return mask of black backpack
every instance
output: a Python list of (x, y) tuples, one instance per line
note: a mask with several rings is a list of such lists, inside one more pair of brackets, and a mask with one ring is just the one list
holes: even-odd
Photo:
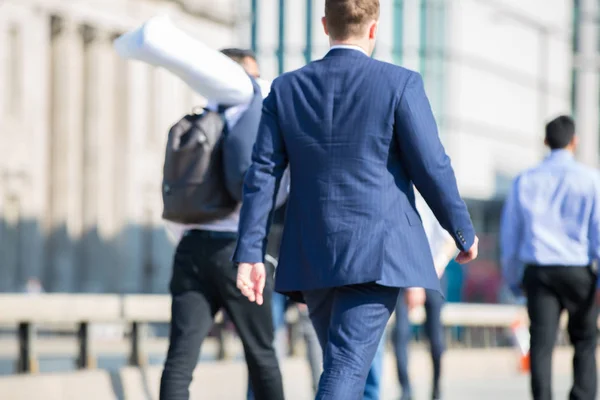
[(197, 224), (206, 223), (225, 218), (238, 210), (240, 204), (229, 193), (225, 184), (223, 165), (223, 144), (224, 120), (223, 115), (203, 108), (202, 113), (194, 113), (186, 115), (173, 126), (169, 132), (163, 171), (162, 193), (163, 203), (163, 218), (169, 221), (187, 224)]

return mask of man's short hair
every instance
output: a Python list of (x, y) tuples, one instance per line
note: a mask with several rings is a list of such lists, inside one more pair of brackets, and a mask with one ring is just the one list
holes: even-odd
[(571, 142), (575, 134), (575, 123), (571, 117), (563, 115), (554, 119), (547, 124), (545, 130), (545, 137), (547, 145), (553, 150), (558, 149), (562, 149), (568, 146)]
[(227, 56), (238, 63), (243, 62), (245, 58), (250, 58), (256, 62), (256, 57), (253, 51), (248, 49), (232, 48), (226, 48), (221, 50), (221, 53)]
[(326, 0), (325, 5), (325, 15), (329, 36), (335, 40), (345, 40), (352, 37), (361, 35), (369, 22), (379, 19), (380, 11), (380, 4), (379, 0)]

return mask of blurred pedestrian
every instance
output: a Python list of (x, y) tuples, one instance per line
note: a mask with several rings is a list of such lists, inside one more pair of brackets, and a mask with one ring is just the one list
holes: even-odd
[(43, 288), (43, 286), (41, 282), (38, 278), (32, 277), (27, 280), (27, 281), (24, 287), (24, 292), (28, 294), (41, 294), (45, 292)]
[(163, 179), (163, 216), (178, 242), (174, 257), (170, 290), (172, 297), (172, 310), (169, 348), (161, 379), (160, 398), (164, 400), (187, 400), (194, 370), (197, 364), (201, 346), (213, 325), (216, 313), (223, 307), (233, 322), (242, 341), (249, 374), (257, 397), (261, 400), (282, 400), (284, 396), (281, 374), (273, 345), (273, 323), (270, 305), (273, 283), (273, 269), (265, 277), (267, 287), (263, 299), (265, 308), (240, 296), (236, 286), (237, 267), (231, 260), (236, 242), (243, 179), (249, 165), (261, 115), (263, 96), (258, 80), (258, 65), (252, 52), (241, 49), (228, 49), (218, 52), (178, 30), (164, 17), (155, 17), (139, 28), (117, 39), (115, 45), (120, 54), (166, 68), (180, 77), (209, 101), (202, 111), (186, 115), (171, 128), (166, 150)]
[(561, 116), (547, 123), (545, 131), (545, 143), (550, 149), (550, 154), (537, 166), (517, 176), (505, 203), (501, 224), (501, 259), (504, 278), (515, 295), (526, 294), (530, 325), (531, 388), (534, 400), (550, 400), (552, 396), (552, 354), (556, 339), (561, 311), (566, 310), (569, 316), (567, 330), (575, 351), (573, 362), (574, 379), (569, 399), (574, 400), (595, 400), (597, 391), (596, 346), (597, 342), (597, 308), (595, 298), (597, 292), (597, 271), (594, 267), (600, 257), (600, 179), (597, 171), (575, 161), (574, 154), (577, 144), (574, 120), (567, 116)]

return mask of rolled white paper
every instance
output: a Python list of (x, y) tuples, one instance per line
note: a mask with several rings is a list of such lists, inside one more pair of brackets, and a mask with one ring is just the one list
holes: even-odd
[(211, 48), (175, 27), (167, 16), (158, 16), (152, 18), (139, 27), (122, 35), (114, 41), (114, 48), (121, 57), (140, 61), (156, 66), (164, 68), (177, 76), (185, 82), (196, 92), (207, 99), (225, 105), (247, 104), (252, 98), (253, 90), (251, 82), (243, 68), (228, 57), (218, 51)]

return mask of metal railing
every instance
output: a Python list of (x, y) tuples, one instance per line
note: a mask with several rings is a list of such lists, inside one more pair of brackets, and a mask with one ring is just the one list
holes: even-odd
[[(20, 373), (39, 371), (38, 350), (38, 342), (41, 342), (40, 332), (74, 334), (77, 345), (76, 354), (76, 366), (81, 369), (92, 368), (97, 365), (96, 341), (92, 329), (95, 324), (115, 324), (125, 327), (123, 334), (128, 351), (128, 364), (138, 366), (148, 365), (149, 344), (152, 340), (148, 336), (146, 326), (155, 323), (169, 323), (171, 315), (171, 298), (165, 295), (82, 295), (60, 294), (18, 295), (0, 295), (0, 326), (10, 329), (16, 333), (18, 342), (16, 371)], [(461, 330), (458, 340), (454, 340), (454, 345), (481, 347), (502, 345), (501, 336), (506, 343), (506, 332), (516, 320), (528, 323), (526, 311), (523, 307), (506, 305), (450, 303), (444, 306), (442, 313), (442, 321), (448, 334), (448, 342), (452, 342), (452, 331)], [(216, 319), (216, 333), (218, 344), (218, 358), (226, 357), (226, 342), (223, 316), (219, 313)], [(411, 323), (418, 325), (423, 323), (425, 317), (424, 308), (417, 308), (410, 313)], [(298, 321), (297, 309), (290, 309), (286, 316), (287, 322), (293, 327)], [(563, 328), (566, 320), (562, 319)]]

